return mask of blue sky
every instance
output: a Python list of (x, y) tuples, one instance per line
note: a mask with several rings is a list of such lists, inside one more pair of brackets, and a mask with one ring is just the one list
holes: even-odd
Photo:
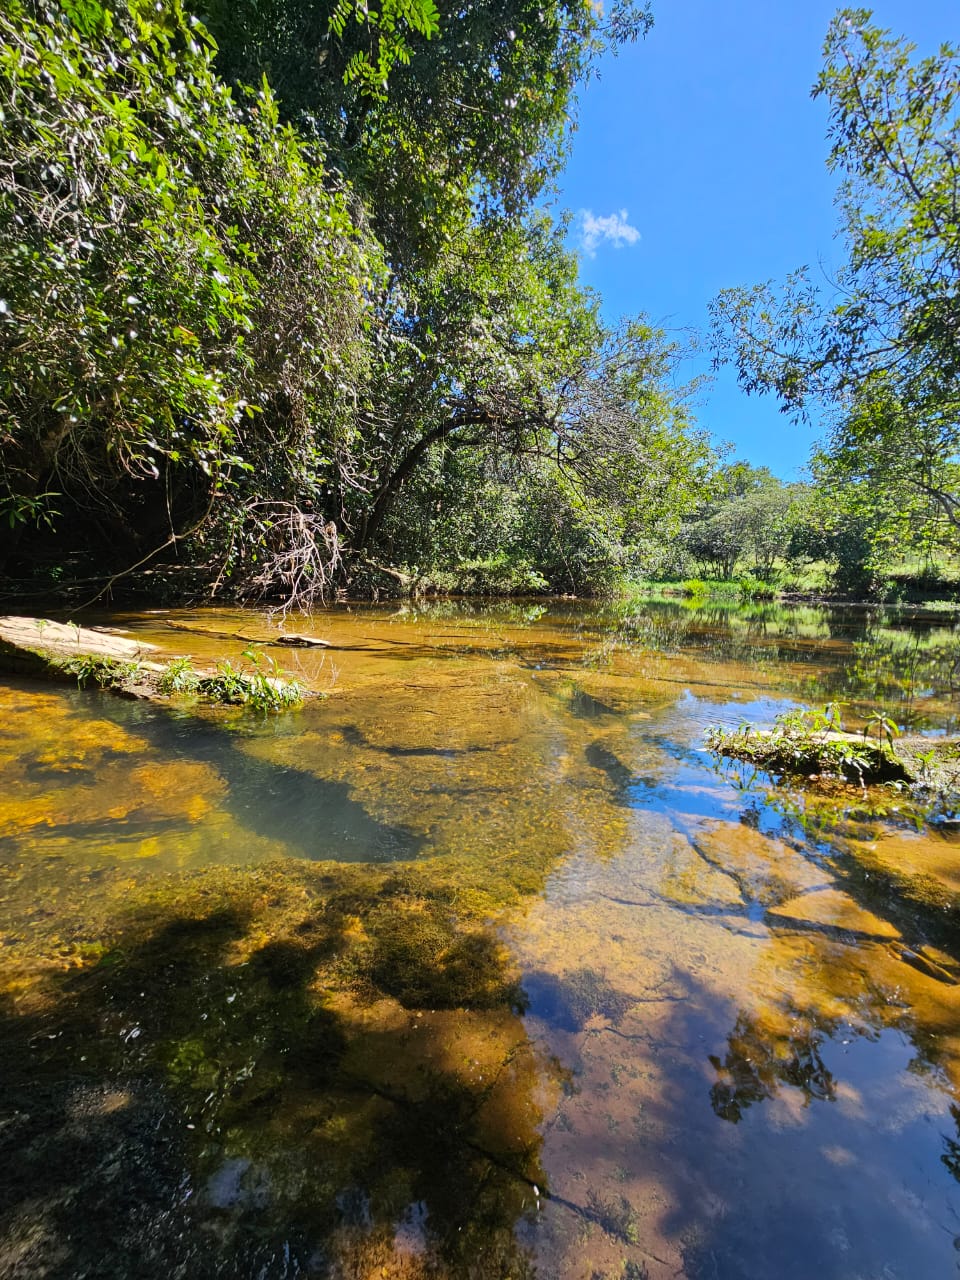
[[(643, 311), (667, 329), (706, 331), (708, 302), (722, 287), (779, 279), (799, 265), (823, 263), (826, 271), (843, 260), (843, 245), (835, 239), (834, 180), (826, 170), (826, 107), (808, 95), (820, 68), (823, 37), (838, 5), (815, 0), (733, 0), (654, 0), (655, 27), (646, 39), (601, 62), (600, 74), (582, 94), (570, 159), (561, 182), (560, 205), (578, 215), (571, 238), (582, 250), (582, 279), (602, 294), (608, 319)], [(784, 418), (772, 398), (743, 396), (731, 371), (724, 371), (704, 394), (697, 416), (716, 438), (733, 442), (736, 454), (791, 480), (804, 465), (817, 431)], [(943, 41), (960, 41), (960, 7), (955, 0), (891, 0), (874, 6), (875, 20), (930, 53)]]

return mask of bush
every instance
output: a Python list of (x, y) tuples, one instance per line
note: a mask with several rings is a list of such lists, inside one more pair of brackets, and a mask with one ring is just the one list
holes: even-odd
[(236, 563), (251, 566), (271, 520), (259, 505), (319, 489), (329, 476), (338, 440), (351, 431), (352, 390), (362, 379), (363, 281), (378, 270), (376, 255), (355, 233), (345, 198), (291, 130), (282, 127), (268, 86), (238, 103), (212, 71), (213, 44), (200, 25), (184, 18), (176, 1), (119, 0), (113, 8), (91, 0), (63, 0), (38, 16), (20, 0), (8, 0), (0, 19), (0, 289), (0, 409), (5, 431), (0, 450), (0, 504), (20, 526), (82, 521), (116, 549), (119, 541), (131, 561), (194, 530), (203, 543), (209, 577)]

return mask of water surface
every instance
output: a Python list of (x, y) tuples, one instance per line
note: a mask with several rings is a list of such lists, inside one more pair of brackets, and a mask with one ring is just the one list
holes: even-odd
[[(897, 792), (838, 791), (825, 799), (716, 761), (702, 749), (704, 728), (836, 699), (853, 725), (881, 704), (912, 731), (957, 731), (960, 646), (948, 620), (848, 611), (526, 604), (336, 609), (289, 625), (330, 640), (329, 650), (263, 650), (325, 697), (284, 716), (126, 702), (95, 692), (17, 682), (0, 685), (0, 926), (3, 948), (0, 1276), (239, 1277), (753, 1277), (912, 1280), (960, 1271), (960, 844), (952, 821), (928, 822)], [(219, 610), (91, 617), (198, 660), (231, 659), (277, 627), (265, 614)]]

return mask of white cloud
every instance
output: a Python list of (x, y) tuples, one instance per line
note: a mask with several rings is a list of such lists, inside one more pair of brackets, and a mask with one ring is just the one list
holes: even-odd
[(629, 223), (627, 209), (604, 216), (596, 216), (591, 209), (580, 210), (581, 244), (584, 253), (591, 258), (595, 257), (598, 246), (602, 243), (608, 243), (617, 249), (636, 244), (641, 238), (641, 232)]

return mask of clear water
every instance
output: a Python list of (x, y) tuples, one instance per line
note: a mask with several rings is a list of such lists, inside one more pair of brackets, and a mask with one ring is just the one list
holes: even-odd
[[(741, 612), (652, 605), (605, 608), (520, 605), (336, 609), (289, 625), (330, 640), (327, 651), (270, 649), (284, 668), (327, 697), (284, 716), (125, 702), (100, 693), (14, 682), (0, 686), (0, 1021), (0, 1275), (15, 1277), (568, 1277), (916, 1280), (960, 1271), (960, 843), (953, 823), (918, 824), (899, 795), (837, 792), (823, 799), (715, 761), (702, 748), (704, 727), (840, 698), (852, 724), (880, 703), (915, 731), (957, 731), (960, 642), (944, 620), (762, 606)], [(247, 640), (276, 632), (266, 615), (221, 611), (99, 617), (173, 653), (238, 661)]]

